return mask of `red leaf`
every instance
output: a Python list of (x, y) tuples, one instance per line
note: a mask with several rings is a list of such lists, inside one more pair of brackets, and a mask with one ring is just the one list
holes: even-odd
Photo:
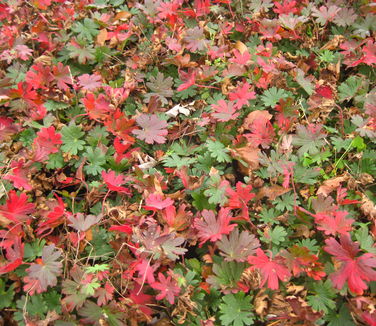
[(347, 196), (347, 188), (342, 188), (340, 184), (337, 190), (337, 199), (336, 197), (337, 202), (339, 205), (343, 205), (356, 204), (361, 203), (361, 201), (355, 200), (346, 199), (345, 197)]
[(31, 186), (27, 177), (27, 169), (24, 168), (24, 159), (20, 159), (17, 161), (12, 161), (11, 165), (12, 171), (8, 174), (3, 177), (4, 180), (8, 180), (12, 182), (14, 187), (19, 189), (22, 188), (26, 191), (28, 191), (32, 190), (32, 186)]
[(31, 264), (29, 268), (26, 271), (28, 272), (27, 281), (36, 282), (34, 281), (39, 280), (35, 283), (38, 285), (38, 293), (46, 291), (48, 286), (55, 286), (57, 283), (57, 276), (61, 275), (61, 271), (63, 264), (58, 260), (61, 255), (61, 251), (53, 245), (44, 246), (42, 250), (42, 259), (36, 263)]
[(153, 194), (151, 194), (147, 197), (145, 202), (146, 204), (144, 207), (145, 209), (154, 211), (163, 209), (173, 205), (174, 202), (173, 201), (171, 198), (167, 198), (163, 200), (163, 196), (161, 194), (157, 193)]
[(279, 288), (278, 279), (282, 281), (286, 281), (290, 278), (291, 274), (289, 270), (283, 265), (279, 261), (278, 257), (273, 260), (273, 259), (266, 256), (262, 249), (258, 248), (256, 251), (256, 256), (252, 256), (248, 257), (249, 264), (253, 265), (252, 269), (256, 268), (260, 270), (262, 278), (260, 285), (261, 288), (268, 281), (267, 287), (273, 290), (277, 290)]
[(296, 3), (296, 1), (283, 0), (281, 3), (277, 2), (274, 3), (275, 7), (273, 10), (275, 13), (281, 14), (280, 15), (284, 14), (289, 15), (290, 13), (293, 14), (297, 12)]
[(139, 148), (134, 148), (126, 152), (130, 147), (133, 143), (133, 142), (122, 141), (119, 137), (117, 137), (114, 139), (114, 143), (113, 145), (115, 149), (116, 153), (114, 155), (115, 161), (116, 163), (120, 163), (124, 158), (127, 159), (131, 158), (132, 154), (132, 152), (139, 150)]
[(203, 210), (201, 214), (203, 218), (203, 221), (199, 218), (195, 218), (193, 225), (198, 231), (198, 236), (200, 240), (200, 246), (202, 246), (205, 242), (209, 240), (212, 242), (214, 242), (222, 238), (222, 234), (229, 234), (234, 228), (237, 224), (229, 224), (232, 217), (230, 212), (230, 208), (221, 208), (218, 215), (218, 219), (216, 219), (214, 212), (210, 210)]
[(368, 285), (363, 281), (376, 281), (376, 271), (372, 268), (376, 268), (376, 256), (370, 252), (357, 257), (355, 256), (360, 252), (359, 248), (359, 244), (351, 240), (350, 235), (346, 234), (341, 236), (339, 244), (335, 238), (330, 238), (325, 241), (326, 245), (324, 248), (325, 251), (334, 256), (334, 258), (342, 263), (340, 269), (336, 272), (331, 274), (330, 278), (337, 289), (342, 289), (346, 281), (351, 292), (362, 296), (364, 290), (368, 289)]
[(263, 119), (256, 119), (252, 124), (250, 127), (251, 133), (244, 134), (244, 135), (249, 141), (253, 143), (254, 146), (258, 146), (261, 145), (261, 147), (265, 149), (269, 148), (271, 143), (272, 143), (274, 136), (274, 130), (272, 125), (269, 120)]
[(249, 220), (249, 216), (248, 207), (247, 203), (256, 196), (255, 195), (255, 194), (251, 192), (252, 190), (252, 186), (250, 185), (246, 185), (240, 182), (237, 182), (236, 187), (236, 191), (235, 191), (231, 188), (226, 188), (226, 193), (230, 196), (226, 205), (232, 209), (241, 209), (242, 211), (240, 218), (241, 217), (247, 220)]
[(333, 91), (330, 86), (317, 86), (315, 92), (316, 90), (316, 94), (321, 96), (325, 98), (332, 99), (333, 99)]
[(161, 273), (159, 273), (158, 276), (159, 282), (155, 282), (151, 284), (152, 288), (162, 291), (156, 297), (157, 300), (161, 300), (166, 297), (166, 298), (170, 304), (174, 304), (174, 300), (175, 296), (178, 296), (180, 292), (180, 287), (178, 286), (176, 281), (170, 276), (166, 277)]
[(160, 264), (159, 262), (155, 262), (154, 264), (151, 264), (151, 261), (147, 259), (140, 259), (137, 263), (136, 269), (138, 272), (139, 279), (140, 283), (145, 281), (150, 284), (154, 283), (155, 281), (154, 272), (159, 268)]
[(57, 66), (54, 66), (52, 71), (54, 76), (57, 83), (57, 87), (62, 90), (67, 91), (69, 88), (68, 84), (69, 85), (73, 85), (73, 81), (71, 76), (70, 71), (68, 66), (64, 66), (60, 61)]
[(196, 72), (192, 70), (187, 72), (181, 71), (179, 71), (179, 76), (180, 78), (183, 82), (177, 89), (178, 92), (185, 90), (194, 85), (196, 80)]
[(106, 282), (104, 287), (99, 288), (96, 290), (95, 297), (99, 298), (97, 302), (99, 306), (101, 306), (107, 304), (108, 301), (112, 300), (115, 289), (109, 282)]
[(29, 59), (29, 58), (32, 54), (33, 50), (32, 50), (28, 47), (25, 45), (23, 45), (19, 44), (21, 45), (17, 45), (13, 48), (17, 51), (17, 57), (25, 61)]
[(250, 54), (247, 50), (241, 53), (239, 50), (235, 49), (233, 51), (234, 57), (229, 60), (231, 62), (236, 63), (240, 65), (246, 65), (249, 61), (251, 59), (251, 55)]
[(194, 6), (196, 14), (196, 17), (204, 16), (209, 14), (210, 12), (210, 0), (194, 0)]
[(364, 55), (362, 62), (368, 65), (372, 65), (376, 64), (376, 43), (371, 40), (368, 40), (366, 45), (362, 48), (362, 51)]
[(0, 117), (0, 141), (3, 141), (20, 131), (20, 127), (19, 124), (14, 124), (13, 120), (7, 117)]
[[(24, 245), (21, 239), (18, 235), (11, 244), (5, 246), (3, 242), (3, 247), (4, 245), (6, 252), (6, 257), (8, 261), (7, 263), (1, 265), (0, 268), (0, 275), (3, 274), (8, 273), (14, 270), (19, 266), (21, 265), (23, 261), (24, 251)], [(1, 241), (4, 242), (4, 239)]]
[(116, 176), (115, 171), (110, 171), (108, 172), (102, 171), (102, 177), (107, 186), (109, 190), (127, 194), (131, 193), (129, 189), (129, 188), (124, 187), (120, 185), (122, 185), (126, 182), (126, 178), (124, 175), (120, 174)]
[(168, 128), (168, 123), (164, 120), (159, 119), (157, 115), (153, 114), (140, 114), (136, 119), (137, 124), (143, 129), (141, 130), (134, 130), (132, 134), (135, 134), (138, 139), (143, 140), (147, 143), (150, 144), (156, 143), (161, 144), (167, 142), (165, 137), (169, 132), (164, 128)]
[(44, 67), (42, 63), (38, 63), (34, 65), (33, 65), (30, 70), (26, 73), (26, 75), (25, 79), (27, 83), (31, 84), (34, 89), (38, 89), (39, 88), (47, 90), (49, 88), (50, 84), (54, 79), (54, 77), (52, 74), (49, 66), (45, 66)]
[(132, 227), (128, 225), (124, 224), (125, 225), (114, 225), (109, 228), (110, 231), (114, 231), (121, 232), (128, 234), (132, 234)]
[(38, 145), (40, 148), (44, 148), (42, 149), (49, 154), (58, 152), (58, 148), (55, 146), (62, 144), (61, 135), (62, 134), (56, 133), (55, 128), (54, 126), (51, 126), (47, 128), (43, 128), (37, 133), (37, 137), (34, 140), (34, 144)]
[(84, 74), (78, 77), (79, 85), (85, 90), (91, 91), (96, 89), (102, 86), (102, 80), (101, 76), (93, 74), (92, 75), (86, 74)]
[(151, 318), (151, 313), (152, 315), (153, 311), (147, 304), (149, 304), (153, 303), (153, 300), (154, 296), (146, 294), (141, 291), (142, 289), (140, 285), (136, 284), (135, 285), (133, 289), (129, 294), (129, 300), (130, 298), (132, 302), (133, 300), (134, 305), (138, 306), (138, 309)]
[(181, 231), (187, 228), (191, 219), (192, 215), (191, 211), (186, 211), (187, 206), (184, 204), (180, 204), (177, 213), (175, 206), (172, 205), (165, 208), (162, 212), (163, 219), (164, 219), (169, 227), (177, 231)]
[(49, 234), (53, 231), (54, 228), (65, 222), (65, 215), (66, 214), (65, 207), (63, 200), (55, 194), (57, 201), (47, 202), (47, 207), (48, 205), (50, 209), (47, 213), (46, 219), (38, 224), (37, 233), (40, 237), (45, 231), (50, 231), (42, 236), (45, 236)]
[(243, 105), (247, 105), (249, 104), (249, 100), (254, 99), (256, 98), (255, 93), (254, 91), (249, 91), (250, 89), (250, 84), (246, 82), (242, 83), (244, 84), (238, 86), (233, 92), (229, 93), (229, 99), (232, 101), (236, 101), (236, 104), (237, 108), (241, 108)]
[(83, 103), (85, 107), (90, 118), (94, 119), (95, 120), (102, 120), (104, 119), (113, 112), (113, 110), (110, 106), (110, 104), (107, 100), (105, 96), (103, 94), (99, 94), (97, 98), (93, 93), (88, 93), (82, 100)]
[(8, 199), (5, 205), (0, 206), (0, 214), (6, 218), (16, 223), (20, 222), (24, 222), (31, 223), (31, 218), (29, 215), (33, 213), (35, 209), (34, 204), (27, 202), (28, 198), (26, 194), (22, 192), (19, 197), (13, 189), (8, 194)]
[(107, 130), (123, 140), (129, 142), (133, 144), (135, 140), (134, 137), (130, 136), (130, 133), (138, 127), (133, 126), (135, 121), (133, 119), (129, 119), (125, 117), (124, 113), (119, 110), (118, 110), (109, 116), (108, 116), (104, 124), (107, 128)]
[(236, 112), (237, 107), (235, 107), (233, 102), (227, 102), (223, 100), (219, 100), (216, 104), (212, 104), (212, 106), (211, 106), (215, 111), (215, 112), (211, 114), (214, 119), (221, 122), (225, 122), (236, 119), (239, 115), (240, 114)]
[(286, 260), (287, 267), (291, 270), (294, 276), (300, 276), (304, 272), (309, 276), (316, 280), (320, 280), (326, 275), (324, 271), (324, 267), (322, 263), (318, 262), (318, 257), (311, 253), (309, 249), (305, 247), (301, 247), (297, 245), (295, 245), (288, 249), (290, 251), (285, 251), (281, 254)]
[(317, 228), (317, 229), (324, 232), (326, 235), (330, 235), (343, 234), (348, 234), (352, 229), (352, 223), (356, 220), (346, 218), (349, 212), (345, 211), (332, 211), (330, 212), (323, 212), (315, 214), (315, 222), (320, 225)]

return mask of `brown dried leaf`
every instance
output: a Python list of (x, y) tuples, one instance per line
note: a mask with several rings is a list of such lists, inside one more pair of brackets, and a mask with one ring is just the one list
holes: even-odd
[(289, 283), (287, 286), (287, 293), (295, 295), (299, 294), (304, 297), (305, 297), (307, 291), (306, 291), (304, 286), (300, 285), (292, 284), (294, 283)]
[(334, 50), (338, 48), (341, 43), (345, 40), (345, 37), (342, 35), (335, 35), (333, 39), (329, 40), (324, 46), (322, 46), (320, 50)]
[(248, 49), (246, 45), (242, 42), (241, 41), (237, 41), (235, 45), (235, 48), (242, 54), (247, 51), (248, 51)]
[(288, 302), (293, 310), (293, 313), (290, 314), (293, 320), (301, 322), (302, 321), (307, 322), (307, 325), (314, 325), (314, 322), (318, 319), (322, 317), (322, 313), (318, 312), (313, 312), (312, 308), (305, 302), (302, 298), (293, 296), (289, 296), (284, 299)]
[(104, 46), (105, 42), (106, 41), (108, 37), (108, 33), (106, 29), (102, 29), (97, 36), (97, 38), (96, 43), (101, 46)]
[(264, 197), (268, 197), (271, 201), (273, 201), (278, 197), (290, 191), (291, 189), (292, 188), (287, 188), (287, 189), (281, 186), (277, 185), (274, 185), (270, 187), (263, 187), (257, 194), (255, 198), (255, 200), (259, 200)]
[(257, 119), (259, 119), (270, 120), (273, 116), (266, 110), (259, 110), (249, 113), (248, 115), (245, 119), (242, 126), (243, 129), (248, 130), (250, 125)]
[(7, 227), (7, 225), (9, 225), (11, 221), (6, 218), (0, 214), (0, 226), (3, 227)]
[(33, 325), (40, 326), (47, 326), (51, 323), (57, 320), (60, 316), (54, 311), (48, 311), (46, 318), (43, 320), (38, 321)]
[(265, 295), (265, 290), (260, 290), (256, 296), (254, 302), (255, 311), (257, 315), (261, 316), (265, 316), (266, 315), (269, 304), (269, 300), (268, 302), (269, 297), (266, 293)]
[(338, 188), (341, 183), (346, 181), (348, 180), (348, 176), (346, 175), (344, 176), (342, 176), (329, 179), (324, 181), (317, 191), (317, 195), (321, 194), (325, 196), (325, 197), (329, 195), (332, 191)]
[(120, 20), (124, 21), (131, 17), (132, 15), (132, 14), (126, 11), (121, 11), (117, 13), (117, 14), (114, 18), (114, 22), (118, 20)]
[(247, 163), (248, 165), (249, 166), (245, 166), (241, 164), (240, 165), (241, 171), (243, 174), (248, 175), (254, 170), (258, 169), (259, 165), (259, 154), (260, 150), (258, 147), (254, 147), (250, 144), (247, 144), (245, 147), (237, 148), (230, 151), (235, 159), (239, 159)]
[(363, 194), (362, 197), (362, 201), (360, 207), (360, 208), (364, 215), (373, 220), (376, 219), (376, 206), (367, 196)]

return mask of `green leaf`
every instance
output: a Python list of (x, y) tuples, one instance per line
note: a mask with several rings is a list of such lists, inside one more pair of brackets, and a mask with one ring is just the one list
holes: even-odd
[(317, 178), (320, 174), (320, 170), (316, 168), (309, 168), (299, 165), (301, 164), (296, 164), (294, 167), (294, 181), (298, 183), (302, 183), (312, 185), (316, 183), (318, 181)]
[(78, 62), (82, 64), (84, 64), (88, 61), (94, 60), (95, 58), (95, 52), (94, 48), (88, 46), (82, 47), (75, 46), (71, 44), (68, 44), (66, 48), (68, 51), (70, 59), (71, 58), (77, 58)]
[(31, 128), (28, 128), (19, 133), (19, 139), (23, 144), (26, 147), (31, 146), (36, 135), (35, 131)]
[(47, 100), (44, 104), (44, 105), (48, 112), (55, 111), (68, 108), (69, 106), (69, 104), (58, 102), (51, 100)]
[(250, 296), (245, 296), (245, 292), (239, 292), (235, 294), (229, 294), (225, 295), (222, 299), (223, 303), (219, 304), (220, 312), (220, 318), (222, 325), (227, 326), (235, 326), (252, 325), (254, 318), (252, 311), (251, 298)]
[(44, 300), (47, 306), (49, 311), (53, 311), (54, 309), (57, 313), (61, 313), (61, 294), (54, 290), (49, 290), (49, 291), (43, 294)]
[(359, 136), (357, 136), (352, 140), (351, 145), (352, 147), (356, 148), (358, 152), (362, 151), (363, 150), (367, 147), (365, 143), (364, 142), (363, 138)]
[[(19, 309), (21, 313), (26, 306), (27, 313), (31, 316), (37, 316), (41, 318), (45, 317), (46, 312), (47, 313), (48, 309), (47, 304), (44, 302), (42, 294), (34, 294), (33, 296), (29, 296), (27, 301), (25, 296), (23, 295), (16, 303), (18, 309)], [(20, 319), (23, 320), (23, 317)]]
[(331, 310), (335, 309), (336, 305), (335, 301), (331, 299), (336, 298), (336, 294), (334, 290), (330, 281), (326, 280), (325, 282), (321, 282), (323, 281), (313, 283), (313, 289), (316, 294), (307, 296), (308, 304), (316, 311), (321, 311), (327, 314)]
[(213, 286), (214, 288), (221, 289), (225, 288), (230, 289), (237, 288), (237, 284), (241, 277), (244, 271), (247, 266), (247, 263), (241, 263), (234, 261), (223, 261), (219, 263), (214, 263), (213, 268), (213, 275), (208, 276), (207, 282)]
[(172, 260), (176, 260), (180, 257), (177, 255), (184, 255), (187, 250), (187, 249), (180, 247), (185, 241), (185, 239), (181, 237), (177, 237), (175, 238), (170, 238), (162, 244), (161, 245), (162, 248), (167, 257)]
[(18, 84), (20, 82), (25, 80), (25, 76), (28, 70), (27, 65), (22, 64), (18, 62), (14, 61), (14, 63), (10, 66), (7, 68), (7, 72), (6, 77), (12, 79), (12, 80), (14, 84)]
[(207, 198), (202, 191), (194, 191), (196, 192), (192, 192), (191, 195), (193, 199), (192, 203), (194, 207), (198, 210), (208, 209), (209, 210), (214, 210), (216, 206), (217, 205), (209, 203)]
[(85, 141), (79, 139), (84, 136), (84, 132), (82, 131), (80, 127), (79, 127), (74, 124), (72, 124), (68, 126), (64, 126), (61, 131), (63, 144), (61, 148), (63, 152), (68, 152), (74, 155), (76, 155), (80, 150), (84, 149), (84, 147)]
[(261, 99), (265, 106), (269, 106), (274, 108), (278, 103), (280, 99), (285, 99), (291, 95), (287, 91), (283, 89), (279, 89), (275, 87), (272, 87), (265, 91), (261, 97)]
[(89, 145), (93, 146), (94, 147), (99, 145), (97, 144), (101, 144), (108, 145), (109, 141), (106, 137), (110, 134), (106, 131), (106, 128), (105, 127), (97, 126), (96, 127), (90, 130), (86, 139)]
[(106, 162), (106, 157), (105, 155), (100, 148), (96, 147), (93, 151), (93, 147), (87, 147), (85, 154), (85, 156), (88, 160), (88, 164), (84, 166), (84, 170), (89, 174), (95, 176), (102, 172), (104, 170), (103, 166)]
[(36, 258), (41, 256), (42, 254), (43, 247), (45, 246), (46, 242), (44, 239), (40, 240), (38, 239), (30, 243), (26, 243), (24, 249), (24, 258), (25, 260), (30, 262), (35, 260)]
[(362, 84), (362, 80), (360, 77), (354, 76), (350, 76), (345, 82), (341, 83), (338, 87), (338, 95), (340, 102), (342, 102), (346, 100), (349, 100), (354, 97), (357, 93)]
[(332, 312), (328, 314), (324, 317), (328, 322), (327, 326), (355, 326), (355, 324), (350, 314), (348, 309), (344, 303), (337, 314), (337, 312)]
[(280, 221), (276, 218), (282, 214), (274, 208), (266, 209), (268, 208), (264, 207), (263, 208), (260, 214), (260, 218), (263, 223), (270, 224), (280, 224)]
[(269, 232), (270, 240), (270, 241), (276, 245), (278, 245), (286, 240), (287, 233), (283, 227), (281, 226), (276, 226)]
[(303, 125), (298, 125), (296, 129), (296, 135), (293, 136), (292, 144), (299, 147), (298, 153), (300, 157), (306, 153), (313, 154), (313, 155), (318, 153), (320, 149), (325, 144), (324, 137), (325, 139), (325, 134), (321, 132), (321, 129), (319, 125), (307, 127)]
[(46, 166), (47, 169), (55, 169), (62, 168), (64, 165), (64, 159), (60, 152), (56, 153), (54, 153), (49, 155), (48, 162)]
[(339, 137), (332, 137), (331, 140), (333, 147), (334, 145), (335, 150), (339, 152), (340, 151), (343, 149), (347, 150), (352, 142), (352, 139), (343, 139)]
[(298, 199), (295, 198), (295, 194), (293, 192), (289, 192), (277, 198), (273, 201), (273, 205), (274, 204), (276, 209), (282, 212), (286, 211), (284, 210), (291, 211), (292, 211), (294, 207), (300, 203)]
[(96, 256), (96, 258), (103, 261), (103, 260), (107, 260), (109, 256), (113, 256), (114, 252), (113, 248), (112, 248), (109, 243), (113, 238), (113, 234), (102, 228), (94, 228), (93, 231), (93, 238), (90, 242), (92, 246), (87, 246), (85, 249), (87, 253), (91, 256)]
[(305, 247), (309, 249), (309, 250), (313, 252), (317, 252), (319, 250), (319, 246), (317, 245), (317, 241), (314, 239), (303, 239), (299, 242), (301, 247)]
[(226, 148), (221, 142), (217, 141), (207, 140), (206, 144), (211, 156), (215, 159), (220, 163), (227, 162), (231, 162), (231, 157), (226, 153), (229, 153), (229, 149)]
[(96, 289), (100, 287), (100, 283), (95, 281), (97, 281), (97, 279), (95, 277), (91, 282), (84, 285), (83, 285), (82, 289), (82, 293), (86, 295), (87, 296), (93, 296), (95, 292)]
[(369, 228), (368, 230), (367, 224), (361, 224), (360, 228), (359, 229), (355, 231), (355, 236), (357, 240), (360, 244), (361, 249), (362, 249), (370, 253), (376, 254), (376, 247), (374, 247), (374, 242), (372, 237), (369, 233)]
[(109, 305), (101, 307), (91, 301), (87, 301), (84, 307), (79, 310), (79, 315), (85, 317), (85, 321), (91, 323), (89, 324), (97, 326), (101, 325), (100, 320), (104, 321), (104, 323), (110, 326), (120, 326), (125, 324), (122, 321), (122, 313), (116, 309), (116, 305), (112, 306)]
[(77, 22), (72, 26), (72, 31), (74, 31), (79, 37), (83, 39), (87, 39), (89, 42), (93, 41), (93, 37), (97, 36), (99, 32), (99, 28), (98, 30), (99, 25), (91, 19), (87, 18), (86, 17), (83, 21)]
[(0, 304), (0, 309), (3, 309), (10, 306), (12, 304), (14, 295), (14, 289), (15, 283), (12, 284), (6, 289), (4, 280), (0, 279), (0, 299), (1, 297)]
[(308, 95), (312, 95), (314, 88), (313, 84), (312, 83), (309, 79), (305, 78), (304, 73), (301, 69), (297, 68), (296, 80), (302, 88), (306, 91)]
[(226, 188), (220, 186), (221, 181), (219, 175), (215, 175), (210, 178), (209, 184), (209, 188), (204, 191), (204, 195), (209, 198), (208, 199), (209, 204), (219, 204), (223, 205), (227, 200), (226, 193)]
[(87, 273), (91, 273), (96, 274), (94, 273), (105, 271), (109, 269), (109, 265), (107, 264), (96, 264), (93, 266), (87, 266), (86, 265), (85, 270)]
[(196, 161), (194, 158), (185, 157), (181, 157), (174, 153), (163, 158), (163, 162), (166, 167), (175, 167), (179, 169), (180, 169), (185, 166), (189, 167), (192, 164)]
[(336, 57), (332, 51), (324, 49), (319, 55), (319, 59), (321, 62), (332, 63), (336, 58)]

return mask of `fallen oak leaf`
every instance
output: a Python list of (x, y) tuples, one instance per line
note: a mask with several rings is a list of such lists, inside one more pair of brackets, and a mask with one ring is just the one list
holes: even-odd
[(249, 113), (248, 115), (245, 119), (242, 125), (242, 128), (245, 130), (250, 130), (250, 126), (252, 125), (255, 120), (261, 120), (270, 121), (273, 116), (266, 110), (259, 110)]
[(264, 187), (256, 194), (255, 199), (255, 200), (259, 200), (263, 198), (264, 197), (268, 197), (269, 200), (273, 201), (278, 197), (290, 191), (292, 189), (290, 188), (285, 188), (281, 186), (277, 185), (274, 185), (270, 187)]
[(350, 178), (349, 177), (345, 175), (346, 176), (342, 176), (329, 179), (324, 181), (317, 191), (317, 195), (323, 194), (325, 197), (329, 195), (331, 192), (339, 187), (341, 183), (346, 181)]
[(362, 194), (362, 199), (361, 203), (360, 208), (364, 215), (366, 215), (369, 219), (374, 220), (376, 219), (376, 205), (364, 194)]

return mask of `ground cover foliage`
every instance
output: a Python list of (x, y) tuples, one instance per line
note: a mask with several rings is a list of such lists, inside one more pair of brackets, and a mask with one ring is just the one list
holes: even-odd
[(288, 325), (376, 325), (375, 178), (376, 101), (375, 72), (376, 57), (374, 1), (214, 0), (147, 0), (138, 2), (118, 0), (0, 0), (0, 128), (1, 150), (0, 219), (0, 321), (6, 325), (195, 325), (199, 326)]

